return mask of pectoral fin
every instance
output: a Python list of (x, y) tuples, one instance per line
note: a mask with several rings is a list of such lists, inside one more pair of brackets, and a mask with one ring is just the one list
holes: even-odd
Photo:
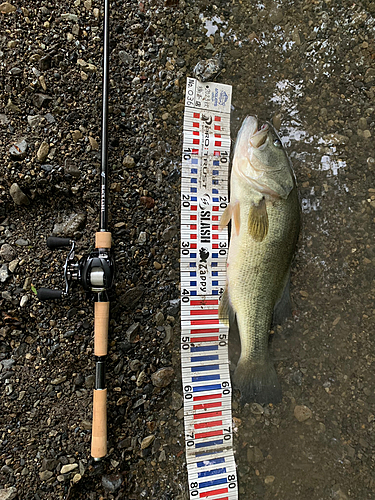
[(234, 224), (234, 228), (237, 235), (239, 234), (240, 228), (240, 205), (238, 201), (228, 204), (222, 215), (220, 220), (219, 229), (222, 230), (229, 222), (232, 218), (232, 223)]
[(255, 241), (259, 242), (263, 241), (267, 234), (269, 225), (268, 216), (266, 206), (266, 202), (264, 198), (262, 198), (258, 205), (253, 205), (249, 211), (248, 226), (248, 230), (250, 235)]
[(228, 225), (229, 222), (232, 216), (232, 205), (229, 203), (225, 209), (221, 217), (219, 227), (220, 230), (223, 230), (226, 225)]

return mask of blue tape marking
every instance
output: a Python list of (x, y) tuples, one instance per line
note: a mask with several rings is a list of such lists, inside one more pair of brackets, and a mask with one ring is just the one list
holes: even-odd
[(190, 281), (190, 286), (197, 286), (197, 282), (195, 281)]
[(193, 392), (199, 392), (212, 391), (221, 390), (221, 384), (212, 384), (214, 385), (209, 385), (193, 387)]
[(218, 295), (219, 293), (219, 291), (217, 290), (213, 290), (212, 293), (212, 295)]
[(218, 276), (218, 272), (217, 271), (213, 271), (212, 274), (213, 277), (217, 277)]
[(223, 463), (225, 463), (225, 457), (223, 457), (214, 459), (202, 461), (196, 463), (197, 467), (203, 467), (211, 465), (215, 465)]
[[(191, 193), (197, 193), (197, 188), (191, 187), (190, 190)], [(194, 198), (193, 196), (191, 201), (197, 201), (197, 200), (196, 196), (194, 200), (193, 198)]]
[(192, 164), (198, 164), (198, 159), (196, 158), (192, 158), (191, 161)]
[(225, 468), (221, 468), (208, 471), (200, 472), (198, 474), (198, 478), (207, 477), (214, 475), (227, 473), (226, 472), (227, 469), (224, 467)]
[(219, 198), (215, 197), (213, 198), (213, 202), (219, 202)]
[(195, 253), (190, 253), (190, 258), (196, 258), (197, 254)]
[(202, 367), (198, 366), (195, 366), (191, 367), (191, 371), (194, 372), (202, 371), (219, 370), (219, 365), (217, 364), (213, 365), (203, 366)]
[(218, 185), (219, 184), (219, 180), (217, 179), (212, 179), (212, 184), (214, 185)]
[(218, 194), (218, 189), (212, 189), (212, 193), (214, 194)]
[(211, 455), (215, 454), (220, 453), (223, 451), (221, 450), (206, 450), (202, 452), (195, 452), (195, 456), (197, 457), (201, 457), (205, 455)]
[(227, 483), (227, 478), (225, 477), (226, 478), (216, 479), (218, 480), (207, 481), (200, 483), (199, 484), (199, 488), (205, 488), (218, 485), (225, 484)]
[(195, 263), (190, 263), (190, 267), (196, 267), (196, 263), (194, 262)]
[(192, 363), (195, 362), (213, 361), (217, 361), (219, 360), (219, 356), (217, 355), (209, 355), (205, 356), (195, 356), (190, 358)]
[(218, 263), (216, 262), (212, 262), (211, 265), (211, 267), (217, 267), (218, 265)]
[(197, 291), (192, 291), (190, 292), (191, 296), (196, 296), (197, 295)]
[(218, 286), (218, 281), (212, 281), (212, 286)]
[(219, 175), (219, 171), (217, 170), (213, 170), (212, 174), (213, 172), (213, 175)]
[(218, 253), (213, 253), (212, 256), (213, 259), (218, 259)]
[(214, 160), (213, 162), (213, 166), (219, 166), (220, 164), (218, 160)]
[(191, 178), (191, 183), (192, 183), (196, 184), (197, 183), (197, 179), (195, 178)]
[(196, 168), (191, 168), (191, 174), (197, 174), (198, 173), (198, 169)]
[(209, 375), (193, 376), (192, 378), (192, 382), (208, 381), (215, 380), (220, 380), (220, 374), (212, 374), (214, 375)]
[(190, 271), (190, 277), (196, 277), (197, 274), (196, 271)]
[(200, 448), (214, 446), (221, 445), (223, 444), (223, 440), (219, 440), (210, 441), (202, 443), (197, 443), (195, 444), (195, 448)]
[(218, 349), (218, 345), (207, 345), (209, 346), (205, 346), (191, 347), (190, 352), (193, 353), (198, 352), (213, 351), (217, 351)]

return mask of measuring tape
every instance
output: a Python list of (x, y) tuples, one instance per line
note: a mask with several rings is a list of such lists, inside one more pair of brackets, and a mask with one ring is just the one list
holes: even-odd
[(213, 83), (202, 83), (192, 78), (187, 78), (184, 123), (181, 190), (181, 354), (186, 452), (190, 499), (238, 500), (238, 487), (236, 469), (233, 453), (233, 433), (231, 403), (232, 390), (230, 380), (228, 353), (228, 327), (220, 323), (218, 316), (219, 300), (224, 290), (226, 279), (226, 264), (228, 249), (228, 229), (219, 230), (220, 218), (228, 203), (228, 174), (230, 147), (230, 126), (231, 86)]

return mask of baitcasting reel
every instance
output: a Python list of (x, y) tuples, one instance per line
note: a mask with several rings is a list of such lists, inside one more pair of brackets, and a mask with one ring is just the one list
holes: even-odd
[(54, 249), (71, 246), (64, 267), (65, 291), (45, 288), (40, 288), (37, 293), (39, 300), (43, 300), (58, 299), (67, 296), (73, 282), (77, 282), (81, 284), (84, 290), (89, 293), (96, 293), (100, 294), (109, 291), (112, 287), (114, 283), (115, 268), (113, 255), (109, 248), (97, 248), (88, 254), (82, 257), (79, 261), (75, 261), (75, 241), (69, 238), (47, 237), (47, 248)]

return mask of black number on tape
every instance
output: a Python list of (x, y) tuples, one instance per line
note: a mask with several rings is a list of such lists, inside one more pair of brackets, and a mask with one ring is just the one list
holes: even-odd
[(187, 385), (184, 387), (184, 391), (187, 392), (192, 392), (193, 388), (191, 387), (193, 386)]
[(182, 302), (187, 303), (190, 301), (189, 297), (185, 296), (182, 297)]
[(236, 488), (236, 483), (229, 483), (228, 487), (231, 489), (234, 488)]
[(230, 385), (230, 383), (226, 381), (225, 381), (223, 382), (222, 383), (222, 387), (224, 388), (225, 387), (229, 387)]
[(194, 446), (194, 441), (192, 440), (190, 440), (186, 442), (187, 446), (189, 447)]
[(190, 337), (182, 337), (182, 341), (183, 343), (187, 343), (190, 342)]
[(187, 289), (183, 289), (182, 294), (183, 295), (189, 295), (190, 293)]
[(192, 482), (190, 485), (191, 488), (194, 489), (198, 488), (198, 483), (196, 482)]
[(190, 494), (192, 498), (193, 497), (196, 497), (198, 494), (198, 490), (192, 490)]
[(188, 350), (190, 348), (189, 344), (182, 344), (182, 349), (184, 350)]

